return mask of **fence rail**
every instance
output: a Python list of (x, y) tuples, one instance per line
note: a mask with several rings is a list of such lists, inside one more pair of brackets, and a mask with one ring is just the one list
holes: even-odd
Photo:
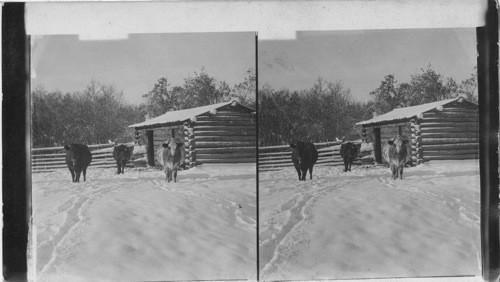
[[(282, 169), (286, 167), (293, 167), (293, 164), (291, 160), (291, 153), (292, 151), (288, 145), (282, 145), (276, 146), (259, 147), (259, 153), (258, 157), (259, 163), (259, 171), (273, 171)], [(340, 155), (340, 147), (342, 142), (338, 141), (329, 142), (314, 143), (318, 151), (318, 158), (317, 165), (328, 166), (338, 166), (343, 165), (343, 161)], [(361, 165), (363, 162), (359, 155), (352, 164)], [(358, 144), (361, 142), (353, 142)]]
[[(48, 148), (35, 148), (31, 149), (31, 164), (33, 173), (46, 172), (51, 172), (55, 170), (67, 168), (65, 160), (65, 155), (66, 155), (64, 147), (50, 147)], [(113, 157), (113, 150), (114, 144), (95, 144), (88, 146), (92, 153), (92, 161), (89, 167), (106, 168), (111, 168), (116, 167), (116, 163)], [(133, 166), (132, 159), (127, 166)]]

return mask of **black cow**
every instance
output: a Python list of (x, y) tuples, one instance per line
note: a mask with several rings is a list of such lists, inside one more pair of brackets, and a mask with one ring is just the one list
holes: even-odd
[(70, 172), (72, 176), (72, 182), (79, 182), (81, 172), (83, 172), (84, 181), (86, 181), (86, 170), (90, 163), (92, 159), (92, 155), (87, 145), (81, 144), (71, 144), (70, 146), (66, 145), (64, 147), (66, 150), (66, 163)]
[(123, 144), (118, 145), (116, 142), (115, 145), (113, 152), (113, 157), (116, 161), (117, 167), (117, 174), (124, 174), (124, 168), (126, 164), (130, 159), (133, 153), (134, 147)]
[(392, 172), (393, 180), (398, 178), (402, 179), (404, 166), (407, 160), (408, 148), (408, 140), (406, 140), (400, 135), (396, 135), (393, 139), (388, 141), (384, 146), (383, 151), (383, 156), (385, 160), (389, 163), (389, 166)]
[(310, 179), (312, 179), (312, 173), (313, 167), (316, 162), (318, 158), (318, 153), (316, 148), (313, 143), (305, 142), (298, 142), (295, 144), (290, 144), (290, 148), (292, 148), (292, 161), (296, 169), (298, 174), (299, 180), (305, 180), (306, 174), (309, 169)]
[(356, 158), (358, 156), (361, 145), (362, 144), (357, 145), (351, 142), (345, 142), (347, 143), (342, 143), (340, 149), (340, 154), (343, 159), (345, 167), (344, 172), (351, 171), (351, 166), (353, 162)]

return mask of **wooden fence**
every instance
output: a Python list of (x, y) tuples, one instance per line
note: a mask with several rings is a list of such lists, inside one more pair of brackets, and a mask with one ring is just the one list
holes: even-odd
[[(33, 173), (46, 172), (50, 172), (59, 169), (67, 168), (65, 160), (65, 155), (66, 155), (64, 147), (52, 147), (48, 148), (37, 148), (31, 149), (31, 159), (32, 171)], [(95, 145), (88, 145), (88, 146), (92, 153), (92, 161), (89, 167), (108, 168), (116, 167), (116, 163), (112, 155), (114, 144), (97, 144)], [(127, 166), (133, 166), (132, 160)]]
[[(288, 145), (279, 146), (259, 147), (259, 157), (258, 155), (259, 163), (259, 171), (270, 171), (279, 170), (286, 167), (293, 167), (293, 164), (291, 160), (291, 154), (292, 150)], [(315, 144), (318, 151), (318, 158), (317, 165), (330, 166), (337, 166), (344, 165), (343, 161), (340, 155), (340, 148), (341, 142), (340, 141), (316, 143)], [(359, 155), (358, 158), (352, 163), (355, 165), (359, 165), (363, 163)]]

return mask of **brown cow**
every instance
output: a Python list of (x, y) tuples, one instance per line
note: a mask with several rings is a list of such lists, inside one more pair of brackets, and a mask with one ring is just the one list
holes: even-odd
[(388, 141), (384, 146), (383, 151), (383, 155), (384, 159), (388, 162), (393, 176), (393, 180), (398, 178), (402, 179), (404, 167), (407, 160), (408, 148), (408, 140), (406, 140), (400, 135), (396, 135), (393, 139)]
[(166, 175), (166, 180), (171, 183), (172, 179), (172, 173), (173, 175), (174, 182), (176, 182), (177, 172), (179, 167), (184, 163), (185, 155), (184, 146), (183, 142), (177, 142), (173, 137), (162, 144), (162, 147), (158, 150), (157, 155), (158, 160), (164, 168)]

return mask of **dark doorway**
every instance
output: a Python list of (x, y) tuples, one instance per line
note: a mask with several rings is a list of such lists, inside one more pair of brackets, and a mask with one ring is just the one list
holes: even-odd
[(148, 165), (153, 166), (155, 165), (154, 154), (154, 141), (153, 132), (152, 130), (148, 130), (147, 132), (146, 130), (147, 144), (147, 155)]
[(382, 159), (381, 140), (381, 129), (379, 128), (375, 128), (373, 129), (374, 135), (374, 143), (375, 159), (376, 163), (382, 164)]

